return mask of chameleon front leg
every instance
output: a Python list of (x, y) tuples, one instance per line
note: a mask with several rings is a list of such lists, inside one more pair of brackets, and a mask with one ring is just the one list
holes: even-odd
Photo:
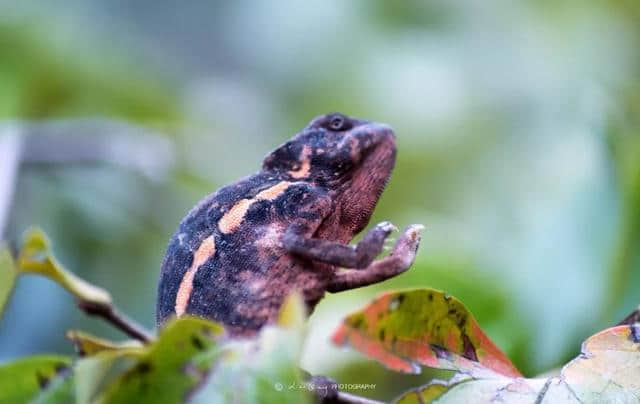
[(331, 241), (321, 239), (309, 238), (304, 236), (304, 229), (292, 226), (288, 229), (283, 238), (283, 244), (285, 249), (289, 252), (316, 261), (348, 268), (355, 268), (359, 269), (368, 267), (376, 257), (382, 250), (385, 240), (388, 236), (395, 228), (390, 222), (382, 222), (369, 231), (357, 245), (351, 246)]
[(327, 289), (328, 291), (333, 293), (365, 286), (383, 281), (399, 274), (407, 270), (413, 263), (421, 239), (420, 235), (421, 225), (412, 225), (407, 227), (404, 233), (398, 240), (391, 254), (384, 258), (373, 262), (364, 269), (354, 270), (346, 270), (336, 272)]

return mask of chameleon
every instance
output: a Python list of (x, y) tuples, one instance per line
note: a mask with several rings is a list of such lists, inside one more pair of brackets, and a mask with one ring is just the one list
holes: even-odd
[(409, 225), (399, 237), (388, 256), (375, 260), (383, 249), (385, 240), (396, 229), (390, 222), (382, 222), (371, 228), (356, 245), (349, 244), (368, 224), (374, 209), (392, 173), (397, 155), (395, 133), (389, 125), (353, 118), (337, 112), (316, 117), (298, 133), (265, 157), (261, 170), (207, 196), (192, 208), (171, 238), (163, 261), (158, 286), (156, 318), (159, 327), (173, 316), (193, 315), (220, 322), (232, 336), (252, 336), (267, 324), (275, 322), (284, 299), (294, 291), (300, 293), (310, 313), (326, 292), (334, 293), (374, 284), (403, 273), (413, 264), (420, 241), (421, 225)]

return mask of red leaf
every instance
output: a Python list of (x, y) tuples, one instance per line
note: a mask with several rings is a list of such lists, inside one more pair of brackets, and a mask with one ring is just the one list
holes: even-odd
[(460, 301), (432, 288), (405, 291), (386, 293), (380, 296), (362, 310), (348, 316), (333, 336), (333, 342), (339, 345), (350, 345), (367, 356), (377, 360), (392, 370), (409, 373), (420, 373), (420, 365), (441, 369), (455, 370), (476, 377), (491, 377), (498, 374), (510, 377), (520, 377), (520, 373), (511, 362), (480, 328), (476, 320)]

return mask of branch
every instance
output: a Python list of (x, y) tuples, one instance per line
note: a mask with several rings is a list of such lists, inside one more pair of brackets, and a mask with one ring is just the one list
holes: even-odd
[(39, 165), (108, 164), (132, 170), (155, 182), (164, 180), (175, 165), (175, 158), (171, 141), (163, 136), (159, 136), (151, 130), (118, 121), (106, 120), (76, 119), (72, 120), (52, 120), (28, 125), (25, 130), (26, 140), (21, 163), (26, 166)]
[(362, 397), (348, 393), (344, 392), (338, 392), (338, 395), (334, 402), (334, 403), (339, 404), (383, 404), (383, 402)]
[(138, 324), (116, 309), (114, 305), (110, 303), (98, 303), (79, 299), (77, 302), (79, 308), (89, 315), (103, 318), (105, 320), (128, 335), (144, 343), (147, 343), (153, 340), (153, 336), (148, 331)]
[(637, 308), (617, 324), (618, 325), (631, 325), (640, 322), (640, 306), (637, 307)]
[(318, 375), (312, 375), (308, 372), (302, 369), (300, 369), (305, 379), (310, 383), (312, 392), (316, 399), (315, 401), (321, 404), (383, 404), (382, 402), (339, 391), (338, 388), (338, 383), (333, 379), (326, 376)]
[(5, 127), (0, 127), (0, 156), (3, 156), (0, 160), (0, 239), (2, 239), (5, 227), (10, 217), (10, 210), (19, 169), (19, 164), (22, 153), (22, 139), (16, 127), (9, 126)]
[(41, 229), (31, 228), (25, 234), (24, 241), (16, 262), (19, 273), (31, 273), (50, 278), (68, 291), (76, 298), (78, 306), (88, 314), (103, 318), (127, 334), (145, 343), (153, 339), (150, 333), (118, 311), (113, 304), (111, 296), (106, 290), (85, 281), (68, 270), (56, 259), (51, 250), (49, 239)]

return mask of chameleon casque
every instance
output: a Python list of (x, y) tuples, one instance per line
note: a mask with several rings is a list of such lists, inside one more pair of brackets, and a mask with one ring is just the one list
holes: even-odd
[(373, 284), (402, 273), (413, 263), (420, 240), (420, 225), (410, 225), (398, 239), (390, 255), (374, 261), (382, 249), (384, 241), (395, 228), (386, 221), (375, 226), (354, 246), (347, 245), (367, 224), (394, 167), (396, 154), (395, 134), (388, 125), (350, 118), (338, 113), (318, 116), (297, 134), (266, 157), (260, 171), (221, 189), (202, 200), (188, 213), (171, 239), (162, 266), (157, 298), (157, 321), (160, 326), (170, 317), (188, 314), (208, 318), (222, 323), (233, 336), (249, 336), (276, 319), (283, 300), (294, 290), (301, 292), (310, 312), (326, 292), (337, 292)]

